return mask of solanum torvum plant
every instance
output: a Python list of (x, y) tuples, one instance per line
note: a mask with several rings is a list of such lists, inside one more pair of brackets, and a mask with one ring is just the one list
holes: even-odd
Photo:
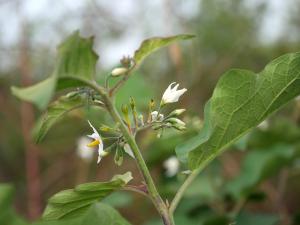
[[(132, 74), (147, 56), (156, 50), (177, 41), (192, 39), (193, 35), (184, 34), (168, 37), (157, 37), (144, 40), (132, 56), (125, 57), (120, 60), (121, 66), (114, 69), (107, 75), (102, 83), (96, 82), (95, 78), (96, 64), (98, 57), (93, 50), (93, 38), (81, 38), (79, 32), (75, 32), (64, 41), (58, 48), (57, 61), (52, 74), (46, 79), (30, 87), (22, 88), (12, 87), (13, 94), (23, 100), (31, 102), (41, 110), (48, 108), (36, 135), (36, 141), (41, 142), (45, 135), (51, 127), (68, 112), (88, 104), (103, 108), (110, 116), (116, 126), (109, 127), (104, 125), (99, 129), (90, 122), (89, 118), (85, 118), (91, 129), (91, 134), (86, 134), (90, 139), (90, 151), (97, 149), (98, 156), (97, 163), (100, 164), (108, 154), (114, 154), (114, 163), (121, 167), (124, 155), (128, 155), (137, 165), (143, 179), (142, 186), (127, 185), (133, 178), (130, 172), (120, 175), (113, 175), (111, 181), (87, 183), (79, 185), (74, 188), (59, 192), (50, 198), (43, 214), (43, 220), (62, 220), (76, 217), (81, 218), (83, 224), (88, 224), (84, 217), (93, 210), (99, 214), (99, 224), (130, 224), (111, 207), (100, 201), (113, 192), (118, 190), (133, 191), (143, 195), (151, 200), (165, 225), (175, 225), (174, 213), (184, 193), (194, 179), (209, 163), (229, 146), (253, 128), (257, 126), (276, 110), (300, 94), (300, 53), (293, 53), (284, 55), (271, 62), (259, 74), (246, 70), (234, 69), (227, 72), (221, 77), (205, 107), (203, 127), (198, 135), (184, 143), (180, 144), (175, 150), (178, 159), (189, 167), (186, 179), (171, 202), (162, 198), (152, 178), (135, 138), (138, 132), (147, 129), (153, 129), (159, 138), (166, 129), (175, 129), (181, 131), (188, 129), (180, 117), (186, 110), (179, 107), (172, 111), (167, 111), (167, 105), (172, 104), (176, 105), (180, 98), (189, 89), (182, 87), (178, 82), (171, 82), (162, 95), (161, 99), (148, 101), (148, 111), (140, 114), (133, 95), (120, 109), (116, 107), (114, 100), (115, 95), (128, 79), (135, 79)], [(54, 102), (50, 103), (55, 93), (66, 89), (71, 90), (68, 94), (58, 97)], [(102, 137), (101, 132), (109, 132), (112, 137)], [(109, 146), (105, 144), (104, 138), (111, 138)], [(111, 85), (113, 78), (116, 82)]]

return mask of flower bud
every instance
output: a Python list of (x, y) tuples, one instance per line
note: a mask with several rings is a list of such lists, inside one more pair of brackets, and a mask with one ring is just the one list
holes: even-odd
[(129, 116), (129, 112), (128, 107), (125, 103), (123, 106), (122, 104), (121, 110), (124, 116), (124, 119), (129, 129), (131, 129), (130, 127), (131, 125)]
[(151, 122), (157, 121), (161, 122), (162, 120), (163, 122), (164, 116), (163, 114), (159, 114), (157, 111), (153, 111), (152, 113), (151, 111)]
[(112, 70), (111, 75), (116, 77), (124, 74), (128, 72), (128, 69), (123, 67), (118, 67), (120, 68), (116, 68)]
[(135, 110), (135, 105), (136, 107), (135, 101), (133, 97), (130, 97), (130, 106), (132, 110)]
[(176, 117), (180, 115), (187, 110), (185, 109), (177, 109), (173, 111), (169, 114), (169, 117)]
[(141, 126), (144, 126), (144, 117), (141, 113), (138, 117), (139, 121)]
[(154, 106), (155, 108), (155, 103), (153, 99), (151, 99), (149, 103), (149, 109), (152, 113)]
[(172, 123), (171, 124), (173, 125), (184, 126), (187, 125), (181, 120), (177, 118), (170, 118), (165, 121)]
[(128, 116), (128, 106), (125, 104), (123, 104), (121, 108), (122, 111), (124, 115)]
[(101, 131), (104, 132), (114, 132), (116, 131), (112, 128), (106, 125), (102, 125), (100, 128)]

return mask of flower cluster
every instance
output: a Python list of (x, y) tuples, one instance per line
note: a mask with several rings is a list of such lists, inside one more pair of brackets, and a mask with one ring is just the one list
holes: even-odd
[[(121, 109), (123, 116), (123, 121), (132, 135), (135, 136), (137, 132), (145, 129), (150, 127), (158, 131), (158, 138), (163, 134), (164, 129), (169, 128), (173, 128), (181, 131), (186, 129), (184, 122), (177, 117), (183, 113), (186, 109), (176, 109), (174, 110), (166, 116), (163, 114), (164, 106), (170, 103), (174, 103), (178, 101), (181, 96), (188, 90), (184, 88), (179, 90), (178, 91), (179, 84), (172, 82), (168, 87), (163, 94), (162, 98), (159, 105), (158, 109), (155, 109), (155, 103), (152, 99), (149, 104), (149, 110), (146, 122), (143, 115), (144, 114), (138, 114), (136, 109), (136, 105), (134, 99), (130, 97), (129, 108), (125, 103)], [(101, 159), (110, 153), (110, 152), (115, 151), (115, 157), (114, 157), (116, 165), (121, 165), (123, 161), (123, 153), (125, 153), (135, 159), (135, 157), (129, 145), (124, 138), (122, 134), (118, 128), (115, 129), (107, 126), (101, 126), (101, 132), (112, 133), (114, 136), (102, 138), (93, 125), (88, 121), (89, 124), (93, 131), (93, 133), (87, 136), (94, 140), (86, 146), (91, 147), (97, 147), (98, 151), (98, 158), (97, 163), (100, 163)], [(104, 144), (104, 139), (113, 139), (113, 143)], [(121, 71), (113, 71), (117, 73)]]

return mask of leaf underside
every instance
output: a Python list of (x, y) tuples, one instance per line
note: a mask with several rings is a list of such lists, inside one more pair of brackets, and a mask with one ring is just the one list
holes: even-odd
[(69, 95), (62, 96), (56, 100), (56, 101), (49, 105), (49, 106), (46, 113), (44, 114), (40, 123), (37, 123), (37, 127), (35, 127), (34, 132), (34, 138), (37, 143), (41, 142), (51, 127), (58, 121), (67, 113), (72, 110), (84, 106), (86, 102), (85, 97), (83, 94), (76, 94), (76, 92), (75, 91), (73, 96)]
[(60, 90), (66, 88), (82, 86), (87, 86), (86, 82), (94, 80), (96, 65), (98, 58), (97, 54), (93, 50), (93, 38), (81, 38), (78, 30), (71, 35), (58, 47), (55, 67), (50, 77), (38, 83), (28, 87), (23, 88), (15, 87), (11, 88), (13, 94), (22, 100), (30, 102), (36, 105), (41, 110), (45, 109), (52, 98), (55, 90)]
[[(189, 144), (180, 146), (188, 156), (188, 161), (190, 169), (203, 168), (230, 145), (258, 125), (270, 115), (291, 100), (300, 94), (300, 53), (290, 53), (282, 56), (274, 60), (266, 66), (264, 70), (257, 74), (247, 70), (233, 69), (225, 73), (218, 82), (208, 105), (205, 106), (208, 116), (205, 117), (204, 124), (209, 124), (210, 129), (204, 129), (200, 132), (198, 142), (194, 139), (193, 145)], [(200, 137), (208, 135), (207, 139)]]
[(168, 37), (155, 37), (144, 40), (141, 44), (139, 48), (135, 51), (134, 55), (134, 59), (136, 64), (140, 64), (143, 60), (147, 56), (160, 48), (164, 47), (174, 42), (182, 40), (187, 40), (195, 37), (194, 35), (188, 34), (179, 34), (181, 35), (177, 35)]

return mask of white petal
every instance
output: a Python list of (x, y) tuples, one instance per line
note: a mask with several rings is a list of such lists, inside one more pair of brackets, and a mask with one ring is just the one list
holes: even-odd
[[(90, 136), (94, 135), (93, 136), (95, 137), (91, 137), (95, 139), (100, 139), (100, 135), (99, 134), (92, 124), (91, 124), (89, 120), (88, 121), (88, 122), (90, 126), (93, 130), (94, 133)], [(96, 137), (98, 138), (95, 138)]]
[(101, 140), (100, 136), (98, 134), (94, 133), (90, 135), (86, 135), (89, 137), (96, 140)]
[(104, 147), (102, 143), (102, 141), (98, 146), (98, 155), (102, 156), (103, 152), (104, 152), (103, 147)]
[(163, 114), (159, 114), (158, 117), (158, 121), (163, 121), (164, 117), (164, 115)]
[(172, 87), (172, 85), (176, 83), (177, 82), (172, 82), (165, 91), (162, 98), (165, 99), (163, 98), (168, 98), (166, 97), (170, 94)]
[(173, 87), (175, 88), (172, 88), (173, 93), (175, 90), (176, 92), (179, 86), (179, 84), (177, 84)]
[(99, 164), (101, 160), (101, 156), (99, 155), (98, 154), (97, 164)]
[(134, 154), (133, 153), (131, 148), (127, 142), (124, 146), (124, 150), (127, 154), (133, 158), (135, 158)]
[[(177, 84), (174, 82), (172, 83), (171, 83), (164, 93), (162, 99), (162, 104), (171, 103), (177, 102), (180, 96), (188, 90), (186, 89), (177, 90), (179, 86), (179, 84)], [(173, 84), (176, 84), (173, 88), (172, 87)]]
[(98, 146), (98, 158), (97, 163), (98, 165), (100, 161), (105, 154), (104, 153), (103, 147), (104, 147), (102, 143), (102, 140)]
[(151, 120), (152, 122), (157, 120), (158, 114), (158, 112), (157, 111), (153, 111), (152, 113), (151, 111)]
[(169, 91), (169, 93), (172, 89), (173, 84), (176, 84), (176, 82), (172, 82), (168, 87), (166, 91)]
[(173, 94), (172, 98), (172, 102), (177, 102), (181, 96), (182, 95), (188, 90), (186, 89), (182, 89), (177, 91), (173, 93), (171, 94)]

